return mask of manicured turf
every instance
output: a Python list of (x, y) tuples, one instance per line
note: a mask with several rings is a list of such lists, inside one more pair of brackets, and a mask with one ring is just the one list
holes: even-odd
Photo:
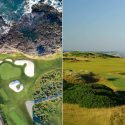
[[(4, 104), (0, 104), (0, 108), (4, 113), (7, 120), (8, 125), (32, 125), (33, 123), (27, 111), (25, 104), (25, 102), (29, 100), (33, 100), (33, 92), (32, 90), (35, 83), (38, 78), (44, 73), (54, 69), (62, 67), (61, 66), (61, 58), (56, 58), (48, 60), (44, 59), (30, 59), (21, 54), (9, 54), (11, 55), (4, 54), (0, 54), (0, 60), (2, 60), (8, 58), (15, 60), (19, 59), (23, 59), (30, 60), (35, 63), (35, 76), (32, 78), (27, 77), (24, 73), (23, 71), (24, 67), (19, 66), (15, 66), (9, 62), (6, 62), (0, 65), (0, 77), (1, 75), (0, 82), (0, 97), (2, 97), (4, 101)], [(16, 93), (12, 90), (9, 87), (9, 83), (14, 80), (18, 79), (22, 84), (23, 82), (24, 87), (23, 91), (19, 92), (21, 93)]]
[[(81, 60), (76, 62), (68, 61), (69, 60), (64, 61), (64, 69), (72, 70), (77, 72), (82, 71), (87, 71), (92, 72), (96, 74), (100, 77), (100, 79), (99, 83), (105, 84), (106, 85), (116, 90), (125, 90), (125, 73), (124, 75), (125, 69), (125, 58), (106, 58), (108, 59), (100, 58), (91, 58), (87, 59), (89, 60), (88, 62), (84, 61), (86, 59), (78, 57), (80, 58), (77, 59)], [(114, 78), (114, 80), (108, 80), (108, 78)]]
[(12, 63), (4, 62), (6, 63), (3, 62), (0, 66), (0, 73), (1, 79), (6, 80), (14, 78), (20, 77), (22, 72), (20, 67), (17, 67), (11, 64)]
[[(22, 120), (24, 119), (21, 120), (20, 116), (17, 116), (19, 115), (15, 113), (17, 112), (12, 112), (9, 114), (12, 119), (14, 122), (14, 124), (19, 124), (28, 125)], [(16, 119), (16, 120), (15, 121), (15, 119)]]

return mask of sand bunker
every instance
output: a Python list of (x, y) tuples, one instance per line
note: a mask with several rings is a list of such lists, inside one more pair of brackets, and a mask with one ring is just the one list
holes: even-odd
[(26, 64), (26, 66), (24, 70), (25, 75), (27, 75), (29, 77), (33, 77), (34, 75), (34, 63), (32, 61), (26, 60), (17, 60), (13, 63), (16, 65), (22, 65)]
[(0, 60), (0, 64), (4, 61)]
[(36, 103), (33, 101), (26, 101), (25, 103), (27, 110), (28, 111), (31, 118), (33, 119), (33, 105)]
[(21, 82), (17, 80), (13, 81), (9, 84), (9, 86), (14, 92), (21, 92), (22, 91), (24, 87), (23, 84), (19, 83)]
[(14, 61), (11, 59), (5, 59), (5, 61), (12, 62)]

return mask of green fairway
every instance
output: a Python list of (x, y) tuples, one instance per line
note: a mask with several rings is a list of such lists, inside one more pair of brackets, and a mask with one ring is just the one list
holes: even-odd
[(106, 85), (116, 90), (125, 90), (125, 58), (102, 58), (98, 57), (94, 58), (89, 57), (91, 58), (77, 57), (73, 57), (80, 61), (75, 61), (65, 60), (64, 63), (64, 69), (67, 70), (72, 70), (78, 72), (82, 72), (80, 71), (87, 72), (92, 72), (96, 74), (99, 78), (98, 84), (99, 83), (101, 83)]
[(20, 77), (22, 72), (20, 67), (15, 66), (11, 63), (5, 62), (6, 63), (2, 63), (0, 66), (0, 73), (1, 79), (6, 80), (14, 78)]
[[(0, 111), (4, 112), (3, 113), (3, 117), (5, 120), (5, 124), (10, 125), (33, 125), (33, 122), (29, 115), (29, 114), (26, 108), (25, 103), (27, 101), (33, 100), (33, 87), (35, 84), (37, 80), (42, 74), (57, 68), (60, 68), (62, 64), (61, 63), (61, 58), (57, 58), (55, 57), (52, 59), (38, 59), (40, 58), (35, 59), (31, 58), (33, 59), (27, 57), (22, 54), (0, 54), (0, 60), (3, 60), (8, 58), (14, 60), (22, 59), (29, 60), (33, 62), (35, 66), (35, 73), (34, 77), (31, 78), (27, 76), (24, 74), (24, 70), (25, 66), (17, 66), (10, 62), (6, 62), (6, 61), (0, 64), (0, 105)], [(10, 89), (8, 84), (14, 80), (18, 80), (24, 85), (24, 89), (21, 92), (17, 93)]]

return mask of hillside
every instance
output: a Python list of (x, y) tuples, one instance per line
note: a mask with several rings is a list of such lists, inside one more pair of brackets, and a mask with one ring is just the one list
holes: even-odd
[[(64, 68), (64, 73), (63, 77), (64, 81), (64, 122), (65, 125), (124, 125), (125, 121), (124, 120), (125, 118), (124, 114), (125, 106), (124, 108), (125, 103), (125, 99), (124, 101), (125, 95), (125, 66), (125, 58), (122, 58), (102, 53), (86, 52), (65, 52), (64, 55), (64, 60), (63, 64)], [(107, 111), (107, 116), (106, 114)]]

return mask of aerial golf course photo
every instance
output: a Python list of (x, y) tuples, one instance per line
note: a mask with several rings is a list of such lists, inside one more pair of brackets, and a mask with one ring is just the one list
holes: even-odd
[[(62, 89), (61, 72), (61, 58), (60, 54), (57, 54), (50, 57), (42, 58), (41, 57), (35, 58), (30, 58), (25, 55), (18, 53), (14, 53), (12, 54), (0, 54), (0, 108), (1, 112), (0, 114), (3, 120), (6, 125), (34, 125), (41, 124), (48, 125), (48, 123), (52, 122), (52, 125), (61, 125), (61, 120), (62, 113), (61, 115), (62, 98), (61, 94), (62, 92), (61, 87)], [(47, 75), (50, 80), (51, 81), (46, 80)], [(49, 87), (48, 89), (46, 88)], [(37, 110), (40, 109), (42, 110)], [(51, 117), (54, 116), (56, 117)]]

